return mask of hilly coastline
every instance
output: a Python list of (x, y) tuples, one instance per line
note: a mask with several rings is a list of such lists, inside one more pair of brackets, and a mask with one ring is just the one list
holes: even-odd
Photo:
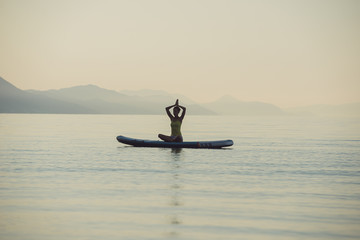
[(78, 86), (54, 90), (41, 91), (37, 90), (22, 90), (0, 77), (0, 113), (40, 113), (65, 114), (164, 114), (164, 108), (178, 99), (184, 104), (192, 115), (229, 115), (252, 116), (272, 116), (295, 115), (309, 116), (310, 115), (344, 115), (349, 116), (360, 115), (360, 103), (346, 104), (337, 106), (327, 105), (317, 105), (305, 107), (288, 109), (284, 110), (272, 104), (260, 102), (248, 102), (240, 101), (230, 96), (225, 96), (211, 103), (199, 104), (183, 95), (170, 94), (164, 91), (154, 90), (145, 90), (133, 91), (125, 90), (120, 92), (106, 89), (93, 85)]
[[(104, 89), (94, 85), (79, 86), (55, 90), (40, 91), (36, 90), (22, 90), (16, 87), (4, 79), (0, 77), (0, 113), (47, 113), (70, 114), (163, 114), (165, 105), (170, 103), (175, 102), (176, 98), (167, 93), (159, 94), (148, 94), (143, 96), (135, 95), (129, 95), (111, 90)], [(201, 106), (191, 101), (183, 101), (187, 106), (191, 113), (197, 115), (216, 115), (217, 113)]]

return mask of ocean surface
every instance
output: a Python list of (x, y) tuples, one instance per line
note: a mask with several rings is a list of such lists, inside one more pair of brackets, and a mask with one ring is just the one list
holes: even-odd
[(234, 147), (219, 150), (201, 149), (181, 149), (139, 148), (122, 145), (115, 140), (117, 135), (156, 140), (158, 133), (168, 134), (170, 130), (168, 116), (114, 115), (84, 115), (0, 114), (0, 240), (103, 239), (228, 239), (360, 239), (360, 118), (283, 117), (186, 116), (182, 130), (185, 140), (212, 140), (233, 139)]

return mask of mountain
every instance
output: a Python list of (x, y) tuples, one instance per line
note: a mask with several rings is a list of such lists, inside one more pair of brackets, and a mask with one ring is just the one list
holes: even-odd
[(7, 81), (0, 77), (0, 113), (90, 113), (89, 109), (78, 105), (78, 104), (54, 99), (49, 97), (40, 95), (33, 93), (27, 92), (19, 89)]
[(79, 105), (84, 108), (89, 109), (89, 112), (95, 114), (136, 114), (140, 112), (146, 114), (150, 114), (151, 112), (144, 108), (133, 106), (128, 102), (130, 102), (127, 96), (119, 93), (115, 91), (104, 89), (94, 85), (88, 85), (84, 86), (79, 86), (55, 90), (40, 91), (36, 90), (28, 90), (27, 92), (58, 100), (70, 102)]
[[(145, 96), (141, 96), (141, 93), (130, 96), (116, 91), (104, 89), (94, 85), (77, 86), (73, 87), (56, 90), (41, 91), (35, 90), (28, 90), (26, 91), (19, 89), (2, 78), (0, 78), (0, 113), (60, 113), (115, 114), (164, 114), (164, 108), (168, 105), (174, 103), (176, 99), (172, 96), (163, 92), (151, 92), (154, 94), (145, 94)], [(214, 115), (216, 113), (197, 104), (186, 104), (188, 111), (195, 115)], [(190, 100), (187, 102), (194, 102)]]
[(88, 85), (84, 86), (78, 86), (56, 90), (39, 91), (37, 90), (28, 90), (27, 92), (45, 95), (53, 98), (60, 99), (65, 99), (73, 101), (89, 101), (94, 100), (101, 99), (108, 102), (117, 101), (122, 98), (125, 98), (126, 96), (115, 91), (111, 90), (104, 89), (94, 85)]
[[(121, 92), (104, 89), (94, 85), (86, 85), (84, 86), (78, 86), (64, 89), (43, 91), (29, 90), (28, 92), (60, 100), (64, 100), (76, 103), (88, 109), (93, 113), (108, 114), (164, 114), (164, 109), (168, 103), (168, 105), (174, 103), (176, 99), (171, 95), (161, 91), (146, 90), (146, 95), (143, 90), (139, 92), (135, 91), (132, 91), (130, 96)], [(213, 115), (215, 113), (197, 104), (185, 104), (190, 112), (195, 115)], [(123, 91), (129, 94), (129, 91)], [(181, 103), (184, 102), (180, 98)], [(194, 102), (190, 100), (189, 102)]]
[(151, 90), (127, 91), (123, 91), (119, 92), (98, 87), (94, 85), (86, 85), (47, 91), (29, 90), (25, 91), (18, 88), (7, 81), (0, 77), (0, 113), (54, 113), (77, 114), (165, 114), (164, 108), (174, 103), (176, 99), (179, 99), (181, 104), (186, 106), (189, 114), (194, 115), (230, 115), (253, 116), (278, 116), (291, 114), (300, 115), (346, 116), (360, 116), (360, 103), (346, 104), (336, 106), (328, 105), (317, 105), (283, 110), (271, 104), (260, 102), (247, 102), (241, 101), (231, 96), (225, 96), (213, 102), (204, 104), (198, 104), (186, 97), (178, 94), (170, 94), (164, 91)]
[(266, 103), (258, 102), (246, 102), (240, 101), (235, 98), (231, 96), (224, 96), (216, 101), (201, 105), (212, 110), (222, 115), (232, 115), (263, 116), (268, 115), (266, 116), (279, 115), (286, 115), (286, 112), (279, 108), (274, 105)]

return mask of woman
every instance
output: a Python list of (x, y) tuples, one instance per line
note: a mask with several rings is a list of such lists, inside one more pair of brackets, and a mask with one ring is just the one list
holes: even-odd
[[(166, 107), (166, 111), (171, 121), (171, 136), (168, 136), (161, 134), (158, 135), (159, 138), (166, 142), (183, 142), (183, 140), (181, 132), (181, 125), (186, 112), (186, 108), (178, 104), (178, 100), (175, 101), (177, 102), (173, 105)], [(173, 108), (173, 114), (171, 114), (170, 109)], [(181, 109), (183, 111), (182, 112), (180, 116), (179, 115)]]

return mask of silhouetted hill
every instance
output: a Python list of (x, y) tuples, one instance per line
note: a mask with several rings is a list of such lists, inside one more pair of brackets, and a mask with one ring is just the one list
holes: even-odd
[[(162, 91), (158, 91), (146, 90), (146, 94), (144, 94), (144, 89), (138, 92), (134, 91), (131, 92), (132, 95), (127, 95), (120, 92), (105, 89), (92, 85), (88, 85), (84, 86), (78, 86), (64, 89), (43, 91), (29, 90), (29, 92), (44, 96), (51, 97), (60, 100), (70, 101), (78, 104), (90, 110), (94, 113), (111, 114), (164, 114), (164, 109), (167, 105), (174, 103), (176, 99), (172, 96)], [(215, 113), (197, 104), (186, 105), (188, 109), (192, 114), (211, 115), (215, 114)]]
[(28, 92), (40, 94), (48, 96), (53, 98), (60, 99), (65, 99), (73, 101), (88, 101), (100, 99), (106, 101), (116, 101), (124, 99), (126, 96), (115, 91), (111, 90), (104, 89), (94, 85), (87, 85), (85, 86), (78, 86), (56, 90), (39, 91), (37, 90), (28, 90)]
[(3, 113), (89, 113), (89, 110), (76, 104), (58, 100), (44, 96), (24, 91), (17, 88), (13, 85), (0, 77), (0, 112)]
[(0, 77), (0, 113), (58, 113), (91, 114), (165, 114), (164, 108), (174, 103), (177, 98), (180, 99), (180, 103), (186, 106), (189, 114), (196, 115), (231, 115), (254, 116), (277, 116), (286, 115), (290, 113), (298, 115), (353, 116), (360, 116), (360, 103), (346, 104), (336, 106), (328, 105), (317, 105), (305, 107), (288, 109), (285, 111), (271, 104), (259, 102), (246, 102), (240, 101), (230, 96), (225, 96), (213, 102), (205, 104), (197, 104), (186, 96), (170, 94), (164, 91), (153, 90), (123, 91), (119, 92), (111, 90), (104, 89), (94, 85), (78, 86), (56, 90), (49, 90), (45, 91), (31, 90), (24, 91), (16, 87), (7, 81)]
[(240, 101), (236, 99), (231, 96), (225, 96), (212, 103), (203, 104), (204, 107), (211, 109), (216, 112), (222, 115), (247, 115), (251, 116), (270, 115), (287, 115), (284, 111), (274, 105), (266, 103), (258, 102), (246, 102)]
[(94, 85), (88, 85), (84, 86), (79, 86), (55, 90), (40, 91), (36, 90), (28, 90), (28, 92), (62, 101), (66, 101), (77, 104), (84, 108), (89, 109), (89, 112), (95, 114), (136, 114), (140, 113), (147, 114), (151, 113), (150, 111), (141, 107), (132, 106), (129, 104), (129, 100), (126, 96), (115, 91), (109, 90), (104, 89)]

